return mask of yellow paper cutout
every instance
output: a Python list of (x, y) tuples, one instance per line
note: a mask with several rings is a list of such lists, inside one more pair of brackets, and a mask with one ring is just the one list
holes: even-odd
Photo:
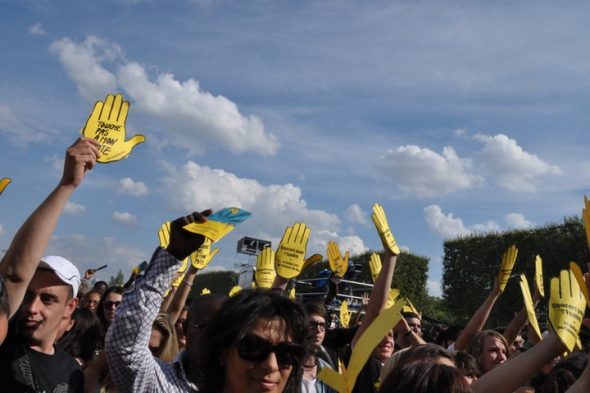
[(135, 146), (145, 141), (145, 137), (139, 133), (126, 141), (126, 130), (125, 125), (130, 105), (128, 100), (123, 100), (123, 96), (120, 94), (113, 95), (109, 94), (104, 101), (97, 101), (82, 131), (83, 136), (96, 140), (100, 145), (99, 149), (100, 155), (97, 161), (103, 163), (107, 163), (121, 160), (127, 157)]
[(407, 304), (406, 304), (402, 310), (402, 312), (410, 312), (415, 314), (419, 316), (420, 319), (421, 317), (421, 313), (419, 312), (418, 311), (410, 301), (408, 298), (404, 298)]
[(327, 251), (329, 263), (331, 269), (335, 274), (341, 278), (343, 278), (347, 271), (348, 265), (349, 252), (347, 251), (344, 257), (341, 256), (340, 250), (336, 242), (330, 240), (327, 244)]
[(571, 270), (561, 270), (559, 279), (556, 277), (551, 279), (551, 295), (548, 308), (549, 320), (553, 329), (557, 334), (560, 340), (564, 345), (568, 352), (572, 352), (576, 343), (584, 314), (586, 302), (579, 285)]
[(511, 245), (503, 255), (500, 270), (498, 274), (498, 281), (500, 292), (503, 292), (506, 286), (509, 279), (518, 254), (518, 250), (515, 245)]
[(538, 338), (542, 339), (542, 335), (535, 312), (535, 309), (529, 286), (528, 282), (525, 275), (521, 273), (520, 278), (520, 285), (525, 307), (530, 325), (534, 330), (538, 337)]
[(294, 287), (292, 288), (291, 289), (289, 293), (289, 299), (294, 300), (296, 299), (296, 291)]
[(256, 282), (259, 288), (271, 288), (274, 282), (276, 277), (275, 264), (275, 252), (269, 247), (265, 247), (262, 251), (257, 257), (255, 277)]
[(229, 297), (231, 297), (235, 295), (243, 289), (238, 285), (235, 286), (230, 289), (229, 293)]
[(535, 261), (535, 284), (539, 293), (541, 297), (545, 297), (544, 289), (543, 276), (543, 272), (542, 261), (541, 257), (537, 254)]
[(318, 375), (320, 379), (340, 393), (352, 393), (358, 375), (376, 346), (402, 318), (400, 312), (405, 304), (405, 300), (403, 298), (392, 307), (383, 311), (379, 315), (361, 336), (354, 348), (347, 368), (343, 367), (341, 374), (329, 368), (323, 368)]
[[(177, 288), (181, 283), (186, 273), (186, 267), (185, 270), (182, 272), (179, 270), (177, 278), (173, 281), (171, 285), (173, 288)], [(186, 264), (187, 266), (189, 265), (187, 264)], [(184, 265), (184, 262), (183, 263)]]
[(580, 268), (575, 262), (570, 262), (570, 269), (576, 280), (585, 299), (587, 304), (590, 305), (590, 298), (587, 287), (585, 279), (581, 269)]
[(372, 253), (369, 261), (369, 265), (373, 282), (374, 283), (375, 283), (382, 268), (382, 264), (381, 259), (379, 255), (375, 253)]
[(304, 263), (302, 268), (301, 272), (304, 272), (309, 268), (318, 262), (322, 261), (323, 257), (322, 255), (318, 254), (313, 254), (313, 255), (307, 258)]
[(235, 207), (229, 207), (217, 211), (208, 216), (206, 222), (194, 222), (183, 226), (184, 229), (194, 233), (200, 234), (210, 239), (213, 243), (218, 241), (232, 231), (236, 226), (244, 221), (251, 216), (251, 213), (242, 209)]
[(394, 288), (389, 291), (385, 307), (388, 308), (392, 307), (395, 303), (400, 294), (400, 290), (396, 288)]
[(305, 261), (306, 246), (310, 235), (311, 229), (303, 223), (297, 223), (292, 226), (287, 227), (286, 229), (275, 256), (276, 264), (276, 272), (282, 277), (288, 279), (293, 278), (299, 275)]
[(348, 329), (349, 326), (351, 315), (348, 309), (348, 304), (346, 300), (345, 300), (341, 302), (339, 313), (341, 326)]
[(167, 248), (169, 244), (170, 238), (170, 222), (166, 222), (161, 225), (161, 226), (158, 231), (158, 236), (161, 248)]
[(201, 246), (189, 256), (190, 262), (195, 269), (199, 269), (201, 270), (207, 267), (215, 255), (219, 252), (219, 248), (215, 248), (212, 252), (211, 249), (211, 241), (206, 237), (205, 240)]
[(204, 295), (211, 294), (211, 291), (207, 288), (203, 288), (201, 292), (201, 295)]
[(253, 281), (251, 283), (251, 289), (256, 289), (256, 283), (257, 282)]
[(2, 194), (6, 187), (10, 184), (11, 180), (10, 178), (2, 178), (0, 181), (0, 195)]
[(400, 250), (394, 237), (390, 229), (386, 215), (382, 206), (376, 203), (373, 206), (372, 219), (379, 235), (383, 243), (393, 254), (398, 255), (400, 254)]

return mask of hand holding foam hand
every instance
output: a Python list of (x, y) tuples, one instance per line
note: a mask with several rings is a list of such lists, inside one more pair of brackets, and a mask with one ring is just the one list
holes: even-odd
[(205, 241), (205, 237), (200, 234), (191, 232), (184, 229), (185, 226), (198, 222), (199, 223), (203, 223), (207, 221), (207, 217), (211, 214), (212, 210), (206, 210), (200, 213), (194, 212), (189, 215), (178, 218), (170, 223), (170, 232), (168, 245), (165, 247), (167, 251), (177, 259), (183, 261), (192, 253), (200, 247)]
[(580, 287), (573, 274), (570, 270), (561, 270), (559, 278), (555, 277), (551, 279), (550, 298), (548, 310), (550, 324), (562, 343), (566, 348), (568, 352), (572, 352), (578, 339), (578, 334), (584, 314), (586, 303)]
[(211, 241), (205, 237), (205, 240), (201, 246), (194, 252), (188, 257), (193, 268), (201, 270), (207, 267), (215, 255), (219, 252), (219, 248), (215, 248), (212, 252), (211, 249)]
[(343, 278), (347, 271), (348, 265), (349, 251), (346, 252), (344, 258), (342, 256), (339, 249), (337, 243), (333, 241), (329, 241), (327, 244), (327, 251), (329, 263), (331, 269), (338, 277)]
[(304, 223), (297, 223), (292, 226), (287, 227), (280, 243), (275, 257), (276, 261), (276, 270), (278, 275), (286, 279), (290, 279), (299, 275), (303, 267), (305, 260), (306, 247), (311, 231)]
[(125, 125), (130, 105), (129, 101), (123, 100), (123, 96), (119, 94), (114, 95), (108, 94), (104, 102), (100, 101), (96, 102), (92, 112), (83, 129), (82, 133), (85, 137), (95, 139), (100, 145), (99, 149), (100, 155), (97, 162), (106, 163), (122, 160), (127, 157), (135, 146), (145, 141), (145, 137), (140, 134), (134, 136), (130, 139), (126, 141), (126, 132)]
[(503, 255), (499, 273), (498, 274), (498, 283), (500, 292), (503, 292), (506, 286), (509, 279), (518, 254), (518, 249), (513, 245), (507, 249), (507, 250)]
[(524, 303), (528, 318), (530, 324), (533, 329), (537, 335), (539, 339), (542, 339), (542, 335), (535, 312), (535, 308), (533, 300), (531, 294), (528, 282), (525, 275), (521, 273), (520, 278), (520, 285), (523, 296)]
[(258, 288), (272, 288), (272, 285), (276, 277), (275, 264), (275, 252), (269, 247), (265, 247), (262, 251), (257, 257), (256, 269), (255, 276), (255, 280)]
[(195, 233), (200, 234), (210, 239), (213, 243), (218, 241), (229, 233), (238, 225), (250, 217), (251, 213), (242, 209), (234, 207), (230, 207), (219, 210), (209, 216), (206, 222), (194, 222), (184, 226), (185, 230)]
[(400, 251), (399, 247), (390, 229), (386, 215), (382, 206), (376, 203), (373, 207), (372, 219), (384, 246), (388, 249), (395, 255), (399, 255)]

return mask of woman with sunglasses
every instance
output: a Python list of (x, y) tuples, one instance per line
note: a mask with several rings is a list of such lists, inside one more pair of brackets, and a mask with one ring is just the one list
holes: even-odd
[(115, 314), (116, 310), (121, 303), (122, 299), (122, 295), (125, 291), (124, 287), (118, 286), (110, 286), (107, 290), (102, 297), (97, 307), (97, 315), (101, 323), (105, 334), (113, 319)]
[(280, 393), (300, 393), (303, 372), (302, 360), (310, 347), (306, 316), (302, 306), (275, 292), (243, 290), (225, 302), (206, 328), (199, 344), (201, 349), (199, 357), (200, 382), (199, 390), (206, 393), (251, 393), (257, 392)]

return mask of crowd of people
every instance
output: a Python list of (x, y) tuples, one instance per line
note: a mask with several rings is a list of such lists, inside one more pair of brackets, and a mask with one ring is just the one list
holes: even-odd
[[(271, 289), (245, 289), (230, 297), (218, 294), (207, 294), (189, 298), (193, 280), (198, 271), (190, 265), (181, 283), (173, 291), (168, 291), (181, 263), (205, 242), (205, 236), (182, 229), (187, 224), (205, 222), (211, 211), (196, 212), (171, 221), (169, 242), (166, 247), (157, 247), (144, 271), (135, 275), (123, 286), (109, 286), (103, 280), (87, 285), (95, 272), (89, 269), (82, 277), (75, 264), (60, 256), (43, 256), (64, 207), (74, 191), (94, 167), (100, 154), (98, 142), (82, 137), (67, 149), (62, 178), (57, 186), (20, 227), (0, 264), (0, 392), (195, 392), (216, 393), (287, 392), (291, 393), (450, 392), (502, 393), (507, 392), (590, 392), (590, 377), (588, 329), (581, 317), (578, 324), (562, 319), (540, 337), (527, 326), (527, 311), (523, 308), (503, 331), (484, 330), (491, 311), (502, 292), (496, 281), (489, 295), (465, 326), (449, 326), (430, 343), (423, 333), (420, 313), (404, 311), (387, 330), (374, 348), (365, 348), (372, 326), (382, 323), (398, 257), (385, 242), (382, 266), (363, 308), (348, 327), (336, 327), (322, 299), (307, 301), (290, 299), (285, 290), (289, 279), (278, 275)], [(561, 286), (560, 303), (550, 300), (550, 307), (574, 309), (564, 293), (574, 286), (571, 273), (566, 271), (554, 284)], [(572, 350), (562, 336), (562, 330), (577, 336), (577, 347)], [(339, 385), (325, 375), (344, 374), (345, 384)], [(536, 291), (533, 302), (539, 302), (542, 296)]]

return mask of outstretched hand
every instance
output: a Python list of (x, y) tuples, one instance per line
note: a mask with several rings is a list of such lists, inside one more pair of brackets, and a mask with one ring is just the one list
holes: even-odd
[(98, 142), (92, 139), (82, 137), (77, 140), (67, 149), (64, 164), (64, 169), (60, 185), (77, 187), (82, 181), (87, 171), (92, 169), (96, 164), (97, 160), (100, 156)]
[(186, 225), (196, 222), (202, 223), (207, 221), (207, 217), (213, 212), (209, 209), (199, 213), (194, 211), (192, 214), (178, 218), (170, 223), (170, 238), (169, 243), (166, 249), (168, 252), (179, 260), (183, 260), (200, 247), (205, 242), (205, 236), (188, 231), (183, 228)]

